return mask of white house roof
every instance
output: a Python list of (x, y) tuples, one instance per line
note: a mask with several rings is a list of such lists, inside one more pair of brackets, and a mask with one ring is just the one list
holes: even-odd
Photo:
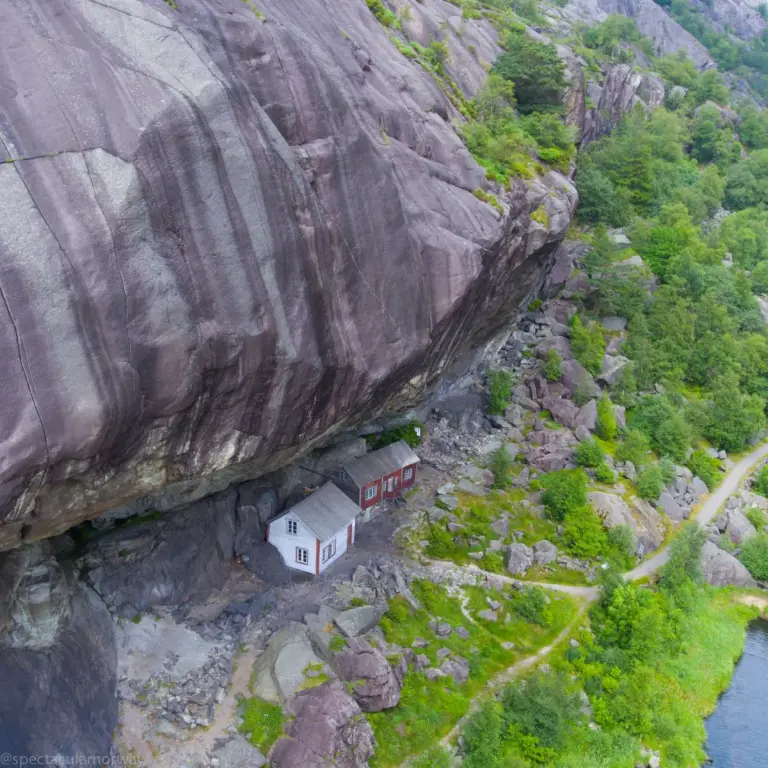
[(360, 511), (358, 506), (332, 482), (328, 482), (312, 494), (289, 509), (285, 514), (292, 514), (302, 523), (322, 542), (334, 536), (352, 522)]
[(400, 440), (363, 456), (343, 468), (359, 488), (384, 476), (419, 462), (419, 457), (414, 452), (404, 441)]

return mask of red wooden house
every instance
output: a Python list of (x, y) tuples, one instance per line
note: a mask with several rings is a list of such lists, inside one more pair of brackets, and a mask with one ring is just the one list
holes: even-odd
[(386, 499), (396, 498), (402, 494), (403, 490), (412, 486), (416, 478), (416, 466), (421, 460), (404, 441), (398, 441), (363, 456), (346, 466), (339, 472), (339, 476), (349, 490), (350, 497), (357, 502), (361, 509), (367, 509)]

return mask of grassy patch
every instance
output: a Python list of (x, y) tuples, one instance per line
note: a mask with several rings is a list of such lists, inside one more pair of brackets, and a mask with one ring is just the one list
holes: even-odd
[(256, 697), (241, 700), (241, 708), (242, 723), (239, 727), (240, 733), (247, 737), (251, 744), (262, 752), (266, 754), (274, 743), (282, 734), (285, 717), (280, 706)]
[[(566, 596), (552, 596), (546, 608), (547, 626), (526, 620), (515, 609), (519, 597), (474, 587), (465, 587), (467, 605), (471, 613), (488, 607), (486, 596), (502, 602), (512, 618), (504, 624), (504, 616), (496, 623), (470, 620), (463, 614), (460, 597), (449, 595), (445, 589), (428, 581), (417, 581), (411, 586), (424, 608), (415, 612), (401, 596), (394, 598), (380, 625), (389, 641), (409, 648), (417, 637), (427, 640), (430, 645), (417, 651), (427, 655), (432, 666), (438, 666), (437, 650), (445, 648), (469, 661), (469, 680), (462, 686), (448, 677), (430, 681), (422, 674), (410, 669), (406, 676), (400, 703), (393, 709), (367, 715), (379, 745), (371, 763), (372, 768), (388, 768), (399, 765), (409, 756), (419, 754), (434, 746), (469, 709), (471, 698), (480, 692), (491, 677), (551, 641), (573, 617), (577, 609), (575, 603)], [(447, 637), (437, 638), (429, 624), (433, 617), (446, 621), (454, 628), (462, 625), (469, 635), (465, 639), (454, 631)], [(503, 647), (503, 642), (512, 642), (514, 647)]]

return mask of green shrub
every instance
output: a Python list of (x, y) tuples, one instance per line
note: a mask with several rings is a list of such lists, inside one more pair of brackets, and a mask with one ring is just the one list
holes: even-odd
[(678, 462), (684, 462), (692, 438), (691, 429), (677, 408), (664, 398), (655, 396), (642, 399), (631, 416), (630, 426), (641, 431), (648, 436), (652, 447), (659, 455), (666, 455)]
[(660, 464), (654, 464), (647, 467), (640, 472), (637, 482), (637, 489), (639, 494), (643, 499), (656, 501), (664, 490), (664, 482), (662, 470)]
[(604, 554), (607, 548), (607, 536), (600, 519), (591, 507), (583, 506), (568, 512), (565, 516), (563, 522), (563, 542), (568, 553), (579, 558), (595, 558)]
[(635, 545), (635, 537), (631, 528), (626, 525), (618, 525), (608, 530), (606, 535), (607, 539), (607, 557), (610, 562), (621, 571), (631, 568), (634, 561)]
[(537, 298), (530, 302), (528, 306), (528, 312), (534, 312), (538, 311), (541, 307), (543, 303), (541, 299)]
[(552, 382), (557, 381), (562, 377), (562, 358), (556, 349), (550, 349), (547, 354), (543, 370), (544, 375), (547, 380)]
[(544, 590), (538, 587), (531, 587), (515, 594), (512, 604), (513, 611), (526, 621), (543, 627), (547, 627), (551, 625), (552, 621), (551, 612), (549, 608), (550, 603), (549, 599)]
[(605, 344), (601, 324), (591, 321), (585, 326), (581, 320), (577, 313), (570, 321), (571, 333), (571, 344), (574, 356), (593, 376), (601, 372), (605, 351)]
[(764, 533), (759, 533), (743, 543), (740, 556), (740, 560), (754, 578), (760, 581), (768, 581), (768, 536)]
[(638, 469), (647, 463), (650, 444), (648, 439), (645, 434), (635, 429), (629, 429), (623, 441), (618, 444), (615, 455), (617, 460), (625, 462), (629, 461)]
[(492, 452), (490, 459), (490, 469), (494, 477), (494, 487), (499, 488), (505, 488), (511, 483), (511, 476), (510, 472), (512, 463), (509, 453), (506, 446), (503, 444)]
[(259, 698), (254, 697), (242, 700), (242, 722), (239, 728), (240, 733), (246, 736), (252, 745), (266, 754), (282, 733), (285, 718), (280, 705), (272, 704)]
[(747, 510), (746, 515), (747, 518), (758, 531), (758, 532), (762, 531), (768, 522), (768, 518), (763, 510), (754, 507)]
[(563, 470), (545, 474), (540, 478), (539, 482), (543, 490), (542, 501), (546, 508), (550, 518), (561, 522), (567, 514), (584, 506), (587, 501), (587, 478), (582, 470)]
[(422, 440), (423, 426), (420, 422), (414, 421), (403, 426), (384, 431), (380, 433), (366, 436), (366, 441), (373, 451), (399, 441), (402, 440), (412, 448), (416, 448)]
[(383, 4), (382, 0), (366, 0), (366, 4), (379, 22), (386, 27), (394, 27), (400, 29), (402, 26), (400, 19), (390, 10)]
[(487, 376), (488, 382), (489, 396), (488, 413), (502, 415), (508, 406), (512, 387), (512, 376), (510, 372), (505, 370), (495, 370), (489, 372)]
[(597, 407), (597, 419), (595, 432), (601, 439), (611, 441), (617, 436), (618, 431), (613, 404), (608, 396), (604, 395), (598, 400)]
[(768, 463), (762, 467), (753, 480), (752, 487), (755, 492), (765, 497), (768, 497)]
[(409, 763), (409, 768), (452, 768), (454, 764), (452, 753), (447, 747), (441, 746), (436, 746), (431, 748), (423, 754)]
[(604, 462), (595, 467), (595, 477), (598, 482), (605, 483), (613, 483), (616, 479), (614, 471)]
[(331, 639), (329, 645), (329, 650), (334, 653), (344, 650), (347, 646), (346, 641), (342, 635), (334, 635)]
[(710, 457), (704, 450), (696, 450), (690, 457), (687, 463), (688, 468), (705, 483), (710, 491), (714, 489), (719, 482), (720, 474), (720, 462), (715, 458)]
[(575, 459), (578, 464), (584, 467), (595, 468), (604, 463), (604, 455), (602, 450), (594, 439), (588, 439), (580, 443), (576, 449), (575, 454)]

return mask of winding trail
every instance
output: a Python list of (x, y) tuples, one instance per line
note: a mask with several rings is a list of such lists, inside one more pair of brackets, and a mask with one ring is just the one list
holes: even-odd
[[(482, 575), (517, 586), (535, 586), (567, 594), (582, 601), (578, 613), (551, 643), (541, 648), (534, 654), (518, 661), (491, 678), (482, 692), (473, 699), (469, 710), (441, 740), (441, 744), (449, 744), (457, 738), (468, 721), (486, 699), (497, 689), (505, 685), (518, 675), (541, 661), (566, 640), (591, 603), (599, 598), (599, 588), (595, 587), (528, 581), (484, 570), (473, 564), (458, 567), (454, 562), (429, 559), (429, 567), (439, 573), (459, 568), (468, 575)], [(768, 444), (763, 444), (737, 462), (725, 476), (715, 492), (705, 500), (694, 519), (703, 527), (713, 520), (729, 497), (760, 460), (768, 456)], [(669, 560), (671, 544), (667, 544), (651, 558), (624, 575), (625, 581), (636, 581), (654, 574)], [(762, 605), (768, 602), (762, 598), (755, 598)], [(401, 767), (409, 765), (410, 756)]]

